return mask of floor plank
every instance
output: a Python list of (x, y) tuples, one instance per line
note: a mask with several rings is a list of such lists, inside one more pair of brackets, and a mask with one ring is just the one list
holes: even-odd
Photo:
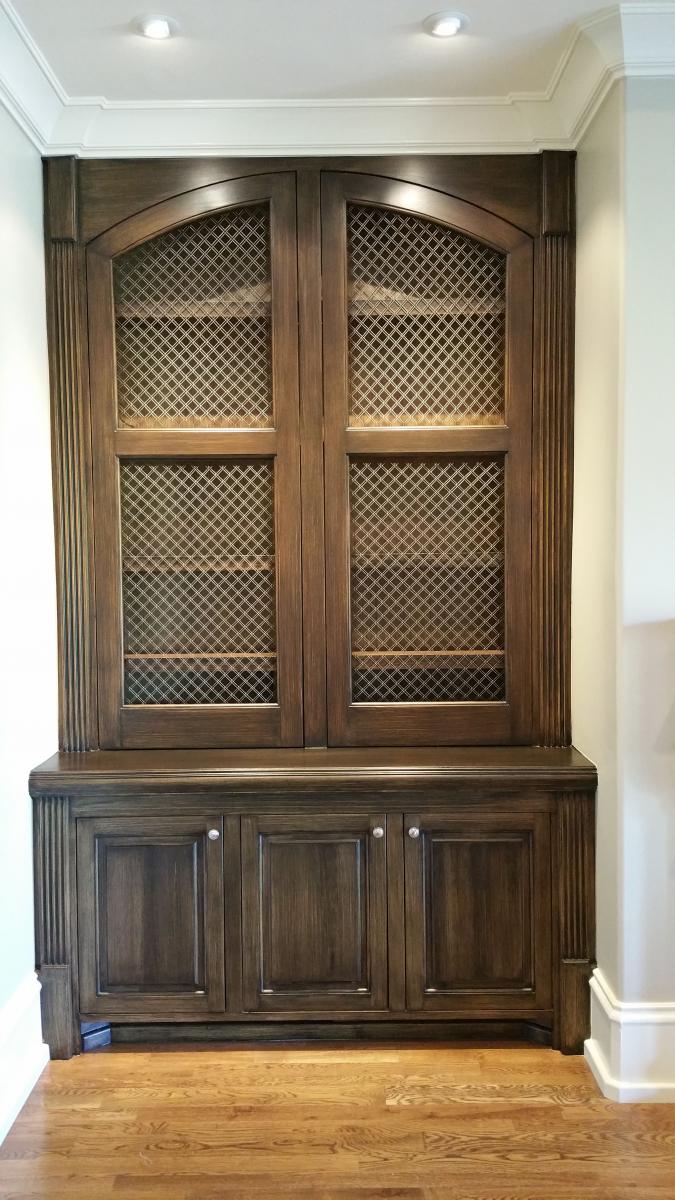
[(314, 1200), (672, 1200), (675, 1195), (675, 1106), (649, 1105), (619, 1106), (602, 1099), (582, 1058), (566, 1058), (550, 1050), (518, 1046), (267, 1047), (117, 1047), (49, 1065), (0, 1151), (0, 1200), (132, 1200)]

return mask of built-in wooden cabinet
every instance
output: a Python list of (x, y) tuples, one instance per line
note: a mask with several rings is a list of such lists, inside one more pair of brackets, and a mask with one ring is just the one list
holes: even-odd
[(586, 1029), (593, 950), (593, 768), (572, 748), (569, 716), (574, 155), (549, 152), (520, 156), (132, 160), (48, 159), (44, 167), (60, 656), (60, 755), (34, 773), (37, 946), (45, 1031), (54, 1055), (69, 1056), (107, 1023), (117, 1036), (139, 1037), (158, 1025), (252, 1037), (285, 1026), (313, 1035), (380, 1026), (430, 1029), (473, 1020), (547, 1037), (564, 1050), (579, 1050)]

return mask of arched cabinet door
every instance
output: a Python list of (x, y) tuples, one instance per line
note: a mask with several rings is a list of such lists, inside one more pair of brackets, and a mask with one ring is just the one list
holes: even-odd
[(527, 742), (531, 727), (531, 476), (533, 275), (531, 238), (494, 215), (428, 188), (376, 177), (326, 172), (322, 184), (323, 300), (329, 742), (336, 745), (492, 743)]
[(96, 518), (96, 584), (100, 740), (103, 747), (237, 746), (294, 745), (302, 742), (299, 451), (298, 423), (295, 175), (274, 173), (212, 185), (163, 202), (123, 222), (91, 243), (87, 259)]

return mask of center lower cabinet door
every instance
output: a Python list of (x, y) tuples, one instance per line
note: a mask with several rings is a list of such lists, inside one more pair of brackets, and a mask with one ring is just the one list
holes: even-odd
[(244, 1004), (247, 1011), (289, 1012), (382, 1010), (387, 1008), (386, 815), (373, 813), (360, 815), (243, 817), (242, 823), (244, 976)]
[(522, 1015), (551, 1008), (551, 937), (550, 830), (547, 812), (454, 815), (414, 814), (405, 817), (406, 969), (408, 1009), (467, 1015)]
[(203, 813), (186, 816), (78, 819), (77, 870), (79, 944), (80, 1008), (83, 1014), (166, 1016), (219, 1012), (225, 1009), (223, 893), (223, 816)]

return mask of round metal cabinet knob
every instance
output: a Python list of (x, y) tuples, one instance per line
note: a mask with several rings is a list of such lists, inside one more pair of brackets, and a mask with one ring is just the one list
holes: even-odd
[(382, 826), (378, 826), (373, 829), (372, 834), (373, 832), (373, 837), (377, 839), (381, 839), (384, 835), (384, 830)]
[(420, 834), (420, 829), (415, 826), (411, 826), (408, 831), (408, 835), (411, 839), (415, 839), (419, 838)]
[(215, 829), (208, 829), (208, 838), (213, 841), (218, 840), (220, 836), (219, 830)]

